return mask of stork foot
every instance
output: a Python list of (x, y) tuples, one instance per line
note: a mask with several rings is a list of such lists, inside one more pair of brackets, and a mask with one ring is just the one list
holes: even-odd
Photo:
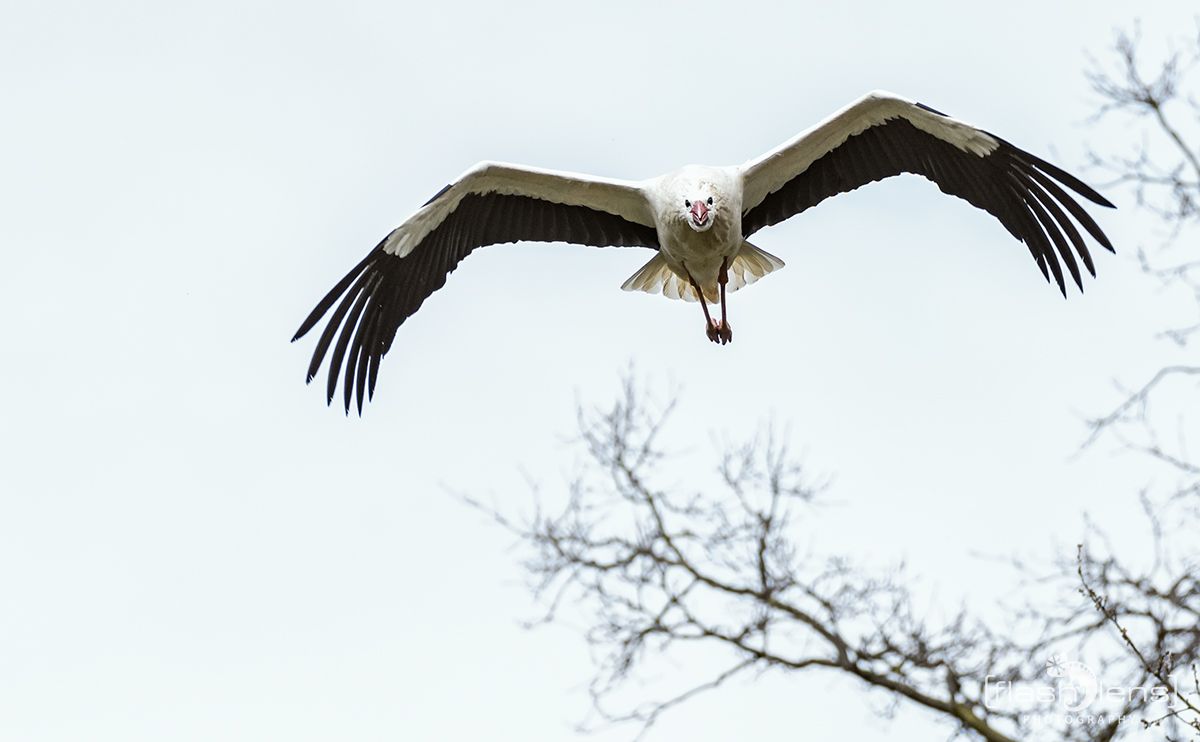
[(731, 326), (728, 322), (711, 319), (706, 325), (706, 334), (709, 340), (715, 343), (722, 345), (730, 343), (733, 335)]
[(732, 340), (733, 335), (731, 325), (722, 319), (717, 329), (720, 344), (723, 345), (730, 343)]

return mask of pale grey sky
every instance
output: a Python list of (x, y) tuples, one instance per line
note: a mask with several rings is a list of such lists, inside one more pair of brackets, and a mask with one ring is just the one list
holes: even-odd
[[(453, 499), (448, 487), (526, 506), (526, 470), (551, 494), (570, 470), (575, 398), (607, 402), (630, 361), (663, 392), (683, 390), (674, 441), (711, 453), (709, 432), (750, 433), (765, 418), (788, 423), (812, 467), (836, 477), (820, 545), (881, 563), (904, 558), (948, 605), (994, 606), (1006, 598), (970, 553), (1043, 553), (1079, 538), (1082, 511), (1113, 523), (1131, 519), (1140, 470), (1098, 454), (1067, 460), (1082, 433), (1078, 415), (1107, 403), (1114, 375), (1135, 379), (1166, 352), (1152, 340), (1167, 302), (1140, 278), (1132, 253), (1154, 238), (1126, 192), (1108, 191), (1122, 210), (1097, 214), (1121, 254), (1097, 254), (1099, 278), (1064, 302), (998, 222), (916, 178), (872, 185), (761, 233), (756, 242), (789, 265), (730, 299), (736, 342), (722, 349), (704, 341), (696, 306), (617, 290), (647, 254), (546, 245), (500, 246), (475, 253), (399, 333), (366, 416), (348, 419), (302, 380), (312, 342), (286, 342), (315, 301), (388, 230), (470, 163), (487, 158), (640, 179), (689, 162), (734, 164), (770, 148), (872, 88), (890, 89), (966, 119), (1078, 173), (1087, 147), (1127, 148), (1132, 132), (1083, 126), (1094, 104), (1082, 75), (1088, 50), (1102, 52), (1133, 11), (1129, 2), (891, 3), (381, 3), (139, 2), (14, 4), (0, 12), (0, 180), (5, 400), (0, 432), (0, 738), (16, 740), (562, 740), (586, 711), (587, 651), (568, 628), (523, 632), (517, 622), (535, 615), (506, 536)], [(943, 734), (905, 710), (887, 727), (856, 685), (824, 676), (742, 684), (665, 717), (655, 739), (832, 739)], [(1158, 3), (1143, 14), (1151, 43), (1190, 20), (1194, 2)], [(626, 739), (627, 728), (594, 739)]]

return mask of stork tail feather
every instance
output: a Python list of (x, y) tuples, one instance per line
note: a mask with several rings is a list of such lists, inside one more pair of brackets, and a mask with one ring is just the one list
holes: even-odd
[[(693, 302), (697, 300), (696, 292), (685, 277), (681, 277), (671, 270), (664, 257), (659, 252), (620, 286), (625, 291), (641, 291), (652, 294), (660, 293), (669, 298)], [(735, 291), (784, 266), (784, 261), (744, 241), (730, 265), (727, 291)], [(712, 303), (718, 302), (716, 293), (707, 299)]]

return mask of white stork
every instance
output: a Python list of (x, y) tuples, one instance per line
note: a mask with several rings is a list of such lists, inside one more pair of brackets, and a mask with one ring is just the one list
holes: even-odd
[[(593, 246), (640, 246), (656, 252), (622, 287), (701, 303), (707, 338), (722, 345), (732, 340), (725, 295), (783, 266), (783, 262), (746, 241), (757, 231), (798, 214), (832, 196), (901, 173), (914, 173), (933, 181), (942, 190), (992, 214), (1015, 237), (1025, 244), (1048, 282), (1052, 276), (1065, 297), (1064, 265), (1082, 291), (1082, 277), (1075, 254), (1094, 277), (1093, 261), (1072, 217), (1106, 249), (1114, 249), (1097, 224), (1062, 186), (1101, 206), (1113, 205), (1079, 179), (989, 133), (916, 102), (876, 90), (761, 157), (732, 167), (688, 166), (656, 178), (635, 182), (489, 162), (479, 163), (443, 189), (392, 232), (326, 294), (300, 326), (293, 341), (307, 334), (336, 304), (313, 353), (306, 379), (311, 382), (332, 344), (326, 399), (331, 403), (341, 372), (347, 414), (354, 396), (361, 415), (364, 393), (373, 398), (381, 358), (389, 351), (397, 331), (469, 253), (481, 246), (522, 241), (564, 242)], [(721, 305), (721, 321), (711, 318), (708, 303)]]

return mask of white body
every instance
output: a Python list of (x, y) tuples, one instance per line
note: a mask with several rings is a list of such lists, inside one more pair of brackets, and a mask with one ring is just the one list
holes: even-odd
[[(709, 301), (715, 301), (717, 294), (717, 277), (723, 260), (732, 261), (743, 245), (741, 225), (743, 183), (741, 169), (734, 167), (688, 166), (649, 182), (646, 189), (659, 237), (662, 261), (678, 280), (680, 298), (695, 298), (690, 289), (689, 274), (702, 288)], [(680, 218), (681, 207), (688, 198), (705, 198), (711, 196), (714, 200), (711, 226), (701, 231), (694, 228), (686, 218)]]

